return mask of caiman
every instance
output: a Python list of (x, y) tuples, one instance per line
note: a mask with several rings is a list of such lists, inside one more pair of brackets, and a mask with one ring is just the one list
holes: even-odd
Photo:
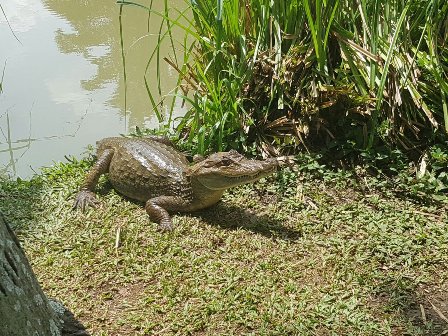
[(189, 212), (209, 207), (218, 202), (226, 189), (258, 180), (274, 172), (283, 161), (277, 159), (255, 160), (247, 159), (236, 151), (220, 152), (212, 154), (208, 157), (195, 160), (190, 164), (185, 155), (175, 149), (169, 140), (163, 137), (152, 136), (144, 138), (132, 138), (118, 137), (106, 138), (97, 142), (97, 160), (87, 175), (75, 200), (74, 207), (84, 209), (88, 206), (96, 206), (98, 202), (93, 191), (101, 175), (108, 173), (108, 177), (113, 187), (120, 193), (132, 199), (145, 202), (145, 208), (151, 220), (158, 223), (161, 230), (172, 230), (172, 222), (169, 212)]

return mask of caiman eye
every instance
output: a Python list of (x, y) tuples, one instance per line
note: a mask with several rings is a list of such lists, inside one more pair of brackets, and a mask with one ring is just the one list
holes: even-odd
[(228, 153), (229, 157), (231, 157), (233, 161), (238, 161), (244, 158), (243, 157), (243, 156), (235, 150), (233, 149), (231, 149)]
[(230, 166), (228, 165), (232, 164), (232, 160), (228, 159), (222, 159), (221, 161), (221, 165), (226, 166)]

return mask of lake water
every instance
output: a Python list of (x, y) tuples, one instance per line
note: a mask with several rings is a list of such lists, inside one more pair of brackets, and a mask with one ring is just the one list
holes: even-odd
[[(120, 6), (113, 0), (8, 0), (1, 3), (9, 23), (0, 11), (0, 75), (3, 70), (3, 91), (0, 95), (0, 173), (27, 178), (43, 166), (50, 166), (55, 162), (65, 160), (64, 156), (81, 157), (87, 146), (104, 137), (127, 133), (134, 130), (135, 126), (152, 128), (158, 126), (144, 83), (144, 75), (149, 56), (156, 43), (161, 20), (153, 14), (149, 21), (147, 11), (134, 7), (124, 6), (122, 18), (127, 79), (127, 99), (125, 111), (125, 100), (119, 18)], [(167, 63), (161, 63), (161, 96), (169, 94), (176, 84), (177, 74)], [(154, 61), (148, 69), (151, 92), (159, 99), (156, 78), (156, 65)], [(172, 59), (173, 53), (168, 42), (162, 45), (161, 55)], [(172, 8), (185, 8), (185, 0), (169, 1)], [(181, 115), (185, 112), (180, 103), (175, 106), (175, 116)], [(162, 10), (163, 1), (154, 1), (156, 9)], [(161, 106), (166, 111), (171, 101), (167, 100)]]

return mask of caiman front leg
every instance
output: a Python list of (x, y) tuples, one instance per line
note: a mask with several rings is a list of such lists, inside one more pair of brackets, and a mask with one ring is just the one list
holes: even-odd
[(74, 203), (73, 208), (80, 208), (83, 212), (87, 206), (91, 206), (95, 207), (99, 203), (93, 191), (101, 175), (108, 172), (110, 163), (114, 153), (113, 149), (106, 149), (99, 156), (96, 162), (87, 175), (77, 195)]
[(146, 202), (145, 209), (149, 216), (151, 220), (159, 224), (159, 229), (163, 231), (169, 231), (173, 229), (172, 220), (167, 210), (174, 211), (179, 211), (186, 210), (189, 204), (189, 202), (179, 197), (175, 196), (158, 196), (160, 197), (151, 198)]

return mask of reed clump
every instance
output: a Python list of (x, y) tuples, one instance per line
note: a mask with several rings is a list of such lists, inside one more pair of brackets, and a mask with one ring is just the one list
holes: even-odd
[[(165, 23), (161, 40), (168, 38), (173, 45), (173, 55), (166, 59), (179, 71), (179, 86), (173, 92), (189, 103), (191, 108), (177, 125), (177, 132), (192, 150), (202, 153), (212, 150), (221, 150), (231, 147), (270, 154), (295, 151), (299, 148), (335, 148), (349, 144), (354, 148), (369, 149), (385, 145), (413, 153), (420, 153), (435, 143), (447, 141), (448, 121), (448, 3), (436, 0), (384, 1), (301, 0), (281, 1), (259, 0), (235, 0), (219, 1), (196, 0), (189, 2), (187, 11), (167, 7), (162, 15)], [(186, 35), (178, 48), (171, 34), (173, 27), (181, 27)], [(173, 122), (170, 114), (164, 121)], [(135, 1), (119, 3), (136, 5)], [(177, 57), (180, 49), (183, 57)], [(159, 112), (160, 121), (164, 116)]]

